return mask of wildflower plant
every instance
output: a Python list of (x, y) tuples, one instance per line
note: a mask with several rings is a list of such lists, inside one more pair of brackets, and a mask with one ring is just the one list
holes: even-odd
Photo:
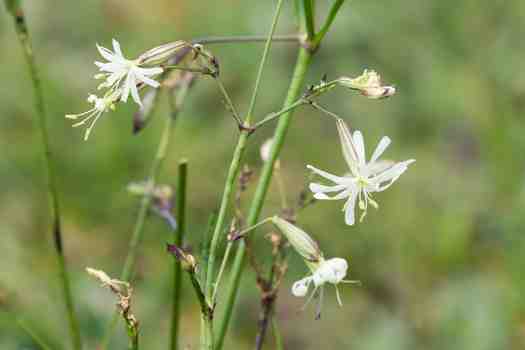
[[(325, 258), (317, 242), (296, 225), (299, 210), (315, 202), (306, 200), (305, 191), (300, 192), (296, 203), (290, 205), (284, 192), (282, 159), (280, 155), (294, 111), (301, 107), (312, 108), (321, 113), (327, 122), (336, 123), (343, 155), (348, 167), (347, 172), (337, 176), (308, 164), (307, 169), (329, 181), (329, 185), (313, 182), (308, 186), (315, 200), (344, 200), (345, 221), (349, 226), (355, 223), (356, 204), (361, 211), (360, 220), (364, 219), (368, 206), (379, 207), (372, 195), (387, 189), (407, 170), (413, 159), (400, 162), (387, 161), (379, 159), (390, 143), (389, 137), (383, 137), (368, 162), (365, 156), (365, 143), (361, 131), (351, 131), (344, 120), (319, 104), (319, 97), (337, 88), (348, 89), (372, 100), (381, 100), (396, 94), (396, 88), (383, 83), (379, 73), (368, 69), (355, 78), (342, 77), (329, 81), (324, 77), (316, 84), (303, 87), (307, 70), (345, 0), (334, 0), (325, 19), (318, 28), (315, 24), (316, 12), (311, 0), (297, 0), (298, 34), (278, 36), (275, 32), (285, 0), (278, 0), (269, 33), (262, 40), (265, 44), (259, 65), (252, 95), (245, 113), (240, 114), (221, 79), (222, 72), (218, 59), (208, 47), (223, 43), (259, 42), (261, 37), (214, 37), (187, 41), (179, 40), (149, 48), (133, 60), (125, 57), (119, 42), (113, 38), (111, 50), (97, 44), (97, 50), (105, 61), (96, 63), (99, 95), (90, 94), (87, 101), (94, 106), (83, 113), (65, 115), (75, 121), (74, 127), (86, 125), (84, 140), (88, 139), (97, 121), (103, 116), (131, 98), (138, 108), (133, 118), (133, 132), (143, 129), (160, 100), (160, 89), (168, 96), (171, 113), (166, 117), (158, 148), (145, 181), (130, 183), (128, 191), (142, 199), (129, 242), (129, 250), (119, 279), (112, 279), (100, 270), (88, 269), (89, 273), (120, 297), (119, 311), (128, 326), (131, 349), (138, 349), (139, 329), (135, 317), (129, 314), (129, 281), (133, 281), (134, 266), (145, 230), (148, 213), (153, 212), (165, 219), (171, 235), (166, 238), (168, 252), (174, 259), (173, 274), (174, 278), (171, 338), (171, 349), (178, 348), (180, 275), (183, 271), (189, 278), (201, 310), (201, 326), (200, 348), (204, 350), (221, 350), (232, 315), (246, 255), (256, 273), (256, 282), (261, 294), (261, 310), (257, 328), (256, 349), (262, 349), (267, 328), (273, 315), (277, 293), (287, 269), (287, 246), (299, 254), (310, 272), (304, 277), (296, 278), (290, 292), (297, 297), (305, 297), (310, 293), (305, 305), (319, 295), (317, 318), (319, 318), (325, 285), (334, 285), (338, 304), (342, 305), (338, 284), (357, 282), (346, 279), (349, 261), (341, 257)], [(217, 213), (213, 216), (199, 252), (193, 252), (184, 244), (187, 178), (188, 163), (182, 160), (179, 166), (179, 180), (174, 190), (171, 185), (158, 185), (157, 176), (170, 148), (170, 135), (194, 82), (205, 78), (214, 83), (238, 131), (238, 139), (226, 176), (226, 180)], [(298, 44), (297, 61), (282, 109), (258, 116), (255, 107), (272, 43), (276, 40)], [(277, 123), (273, 136), (261, 147), (262, 169), (247, 213), (240, 204), (248, 192), (253, 173), (244, 163), (244, 153), (252, 135), (261, 128), (271, 125)], [(266, 235), (272, 247), (271, 265), (267, 274), (254, 253), (253, 243), (247, 233), (254, 231), (267, 222), (272, 222), (278, 231)], [(258, 223), (259, 217), (274, 173), (282, 196), (282, 212)], [(114, 314), (99, 349), (107, 349), (119, 314)], [(74, 350), (81, 350), (80, 340), (76, 340)], [(217, 304), (222, 306), (223, 313), (216, 313)], [(221, 260), (219, 255), (225, 242), (226, 246)], [(235, 211), (230, 210), (235, 196)]]

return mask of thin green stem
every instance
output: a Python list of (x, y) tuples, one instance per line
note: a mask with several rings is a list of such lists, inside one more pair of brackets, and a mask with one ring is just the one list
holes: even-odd
[(228, 242), (220, 268), (217, 276), (216, 281), (214, 284), (214, 288), (212, 298), (212, 304), (215, 304), (216, 300), (217, 292), (219, 288), (220, 284), (223, 274), (225, 268), (230, 255), (231, 250), (232, 246), (232, 242)]
[(70, 280), (66, 265), (63, 244), (61, 225), (60, 203), (58, 193), (56, 177), (54, 170), (54, 163), (53, 156), (49, 140), (47, 120), (43, 95), (43, 91), (39, 74), (35, 61), (23, 10), (20, 6), (19, 1), (6, 0), (6, 5), (8, 10), (12, 14), (18, 39), (22, 47), (26, 62), (32, 82), (34, 97), (34, 102), (41, 139), (47, 176), (48, 197), (51, 205), (52, 228), (55, 252), (58, 268), (58, 272), (67, 313), (69, 328), (73, 349), (80, 350), (82, 346), (77, 316), (76, 316), (70, 284)]
[[(152, 199), (152, 191), (147, 191), (142, 199), (137, 217), (129, 244), (128, 251), (120, 278), (120, 280), (127, 281), (131, 281), (132, 273), (138, 250), (139, 244), (142, 239), (146, 218)], [(152, 163), (147, 181), (147, 185), (150, 189), (154, 188), (157, 176), (167, 152), (175, 119), (167, 116), (155, 157)], [(108, 346), (118, 319), (118, 313), (115, 313), (105, 334), (100, 348), (105, 350)]]
[(345, 1), (346, 0), (336, 0), (332, 6), (326, 20), (325, 21), (323, 25), (319, 31), (315, 36), (313, 39), (313, 45), (314, 47), (318, 46), (320, 42), (321, 42), (329, 30), (332, 25), (335, 18), (341, 7)]
[[(281, 116), (278, 125), (274, 134), (272, 147), (270, 153), (270, 159), (264, 165), (263, 169), (250, 210), (247, 222), (248, 227), (256, 223), (262, 207), (269, 185), (273, 171), (275, 162), (282, 147), (290, 122), (293, 110), (292, 110)], [(241, 272), (243, 268), (246, 250), (245, 242), (240, 242), (231, 274), (231, 278), (227, 292), (224, 312), (218, 322), (218, 332), (216, 335), (216, 341), (215, 350), (221, 350), (227, 329), (233, 312), (234, 303), (237, 295)], [(294, 103), (300, 95), (306, 72), (311, 60), (312, 52), (304, 48), (300, 48), (295, 68), (287, 96), (284, 103), (284, 108)]]
[[(186, 202), (187, 180), (187, 171), (188, 165), (186, 159), (179, 161), (178, 172), (178, 182), (176, 190), (176, 209), (177, 229), (174, 234), (173, 241), (176, 246), (181, 247), (186, 227)], [(174, 260), (173, 269), (173, 289), (172, 306), (171, 343), (169, 349), (176, 350), (178, 347), (178, 335), (180, 315), (181, 280), (181, 268), (180, 263), (176, 260)]]
[(260, 84), (262, 80), (262, 77), (269, 53), (279, 18), (284, 0), (279, 0), (276, 8), (270, 30), (264, 49), (262, 57), (260, 62), (258, 71), (253, 91), (251, 100), (249, 106), (246, 119), (246, 123), (249, 123), (252, 114), (254, 110), (256, 101), (259, 91)]
[(335, 120), (341, 119), (338, 115), (326, 109), (317, 103), (315, 102), (310, 102), (310, 104), (314, 109), (318, 110), (327, 115), (331, 117), (337, 119)]
[(260, 127), (269, 122), (283, 115), (300, 106), (308, 103), (308, 101), (304, 99), (299, 99), (294, 103), (289, 106), (288, 106), (277, 112), (271, 113), (265, 117), (261, 120), (255, 123), (251, 128), (251, 129), (255, 130)]
[[(209, 301), (212, 299), (212, 288), (217, 250), (223, 227), (229, 202), (240, 167), (241, 161), (249, 134), (248, 130), (242, 129), (229, 169), (218, 215), (217, 220), (210, 247), (210, 253), (205, 284), (205, 292)], [(274, 15), (270, 31), (268, 36), (260, 63), (253, 93), (244, 123), (246, 125), (250, 124), (251, 115), (253, 112), (263, 72), (271, 45), (284, 0), (279, 0)], [(213, 334), (207, 334), (212, 328), (211, 324), (212, 320), (204, 319), (204, 326), (205, 338), (213, 338)], [(210, 344), (209, 339), (204, 344)], [(212, 341), (211, 346), (215, 346)]]
[(306, 35), (307, 33), (307, 39), (311, 39), (314, 37), (315, 33), (315, 24), (313, 7), (312, 0), (302, 0), (303, 6), (304, 16)]
[(47, 344), (45, 342), (30, 326), (26, 324), (24, 320), (20, 318), (16, 318), (16, 321), (19, 327), (28, 334), (35, 343), (43, 350), (51, 350), (52, 348)]
[[(256, 35), (245, 35), (243, 36), (224, 36), (210, 37), (200, 38), (192, 40), (192, 43), (206, 45), (214, 44), (245, 43), (251, 43), (266, 42), (269, 36), (265, 35), (258, 36)], [(285, 43), (289, 42), (294, 43), (300, 43), (300, 36), (296, 34), (290, 34), (288, 35), (274, 35), (272, 41)]]
[(283, 344), (282, 337), (277, 323), (276, 316), (274, 313), (272, 316), (272, 329), (275, 340), (276, 350), (282, 350), (284, 349)]
[(220, 91), (225, 100), (228, 109), (231, 113), (239, 128), (242, 129), (243, 125), (243, 122), (240, 117), (224, 85), (218, 76), (214, 79), (217, 83)]

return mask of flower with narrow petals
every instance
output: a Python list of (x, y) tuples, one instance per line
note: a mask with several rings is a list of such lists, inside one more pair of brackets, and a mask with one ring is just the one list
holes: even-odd
[(79, 118), (83, 118), (79, 121), (71, 126), (76, 127), (83, 125), (88, 122), (91, 121), (85, 132), (84, 140), (87, 140), (94, 126), (99, 118), (107, 111), (115, 109), (115, 103), (119, 97), (119, 92), (113, 90), (113, 92), (101, 98), (97, 97), (98, 96), (92, 94), (88, 96), (87, 101), (93, 104), (93, 108), (92, 108), (85, 112), (78, 114), (69, 114), (64, 117), (69, 119), (76, 120)]
[[(316, 199), (325, 200), (336, 200), (347, 199), (343, 208), (346, 224), (351, 225), (355, 224), (355, 206), (357, 201), (361, 213), (360, 222), (366, 216), (368, 203), (377, 209), (378, 205), (372, 198), (373, 193), (383, 191), (389, 187), (405, 172), (409, 165), (416, 161), (412, 159), (400, 162), (384, 161), (378, 160), (391, 142), (390, 138), (385, 136), (380, 141), (372, 155), (369, 162), (366, 162), (364, 140), (360, 131), (356, 131), (352, 134), (342, 119), (337, 119), (337, 126), (341, 142), (343, 154), (349, 169), (349, 173), (343, 176), (337, 176), (308, 165), (309, 169), (334, 183), (331, 187), (312, 182), (309, 187)], [(326, 193), (335, 193), (332, 198)]]
[(94, 62), (102, 73), (96, 75), (95, 78), (100, 79), (106, 79), (103, 83), (99, 85), (99, 88), (108, 88), (111, 90), (120, 91), (120, 97), (121, 101), (126, 102), (130, 94), (135, 102), (142, 107), (142, 104), (138, 90), (138, 85), (144, 84), (156, 88), (160, 86), (160, 83), (151, 78), (163, 72), (163, 69), (159, 67), (147, 68), (141, 67), (141, 63), (139, 59), (135, 60), (129, 60), (124, 57), (121, 50), (120, 45), (115, 39), (112, 40), (114, 52), (97, 44), (97, 48), (102, 57), (109, 62)]

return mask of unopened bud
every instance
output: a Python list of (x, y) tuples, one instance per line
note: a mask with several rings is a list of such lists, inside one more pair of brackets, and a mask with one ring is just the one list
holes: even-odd
[(271, 219), (274, 224), (283, 234), (287, 239), (293, 248), (305, 259), (310, 262), (319, 262), (322, 258), (322, 253), (319, 248), (316, 242), (305, 232), (296, 226), (292, 224), (281, 218), (275, 216)]
[(138, 64), (144, 66), (151, 66), (163, 64), (175, 56), (176, 56), (179, 51), (192, 45), (182, 40), (177, 41), (158, 46), (154, 48), (147, 51), (139, 56), (138, 60)]
[(190, 254), (185, 252), (175, 244), (167, 244), (167, 251), (173, 255), (181, 264), (181, 268), (186, 271), (190, 272), (194, 272), (196, 270), (197, 264), (195, 259), (193, 255)]
[(133, 120), (133, 134), (136, 134), (142, 130), (150, 119), (151, 114), (152, 115), (156, 105), (157, 105), (158, 89), (149, 89), (145, 94), (142, 100), (142, 106), (134, 113)]
[(342, 77), (337, 80), (337, 83), (341, 86), (360, 91), (362, 95), (367, 97), (371, 99), (378, 99), (390, 97), (396, 93), (395, 87), (391, 86), (383, 85), (379, 74), (373, 70), (364, 70), (363, 74), (356, 78)]

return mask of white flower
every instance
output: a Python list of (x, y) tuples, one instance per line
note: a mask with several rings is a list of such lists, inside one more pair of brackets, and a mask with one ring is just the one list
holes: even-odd
[[(351, 225), (355, 224), (355, 205), (358, 200), (359, 207), (363, 212), (360, 221), (365, 217), (369, 203), (377, 209), (378, 205), (372, 198), (372, 193), (383, 191), (392, 185), (405, 171), (411, 163), (415, 162), (414, 158), (403, 162), (379, 161), (378, 159), (390, 144), (391, 140), (385, 136), (380, 141), (367, 164), (365, 157), (365, 149), (363, 137), (360, 131), (356, 131), (352, 134), (342, 119), (337, 119), (337, 125), (344, 157), (351, 173), (341, 177), (326, 172), (309, 165), (307, 167), (321, 176), (335, 183), (332, 187), (312, 182), (309, 187), (316, 199), (325, 200), (338, 200), (348, 198), (343, 208), (346, 224)], [(331, 198), (327, 193), (337, 193)]]
[(321, 260), (320, 263), (315, 265), (316, 267), (312, 269), (312, 275), (306, 277), (295, 282), (292, 287), (292, 294), (297, 297), (304, 297), (308, 292), (310, 285), (314, 286), (313, 290), (305, 305), (306, 306), (316, 294), (320, 288), (320, 292), (321, 298), (319, 302), (317, 314), (320, 315), (320, 306), (322, 302), (323, 288), (324, 284), (329, 283), (335, 285), (337, 301), (339, 305), (342, 306), (342, 302), (337, 285), (340, 283), (359, 283), (359, 281), (344, 280), (348, 269), (348, 264), (346, 260), (341, 258), (334, 258), (326, 260)]
[(135, 102), (141, 106), (142, 104), (138, 91), (137, 85), (144, 84), (156, 88), (161, 85), (150, 77), (163, 73), (163, 69), (159, 67), (149, 68), (142, 68), (140, 65), (140, 60), (129, 60), (124, 57), (121, 50), (120, 45), (115, 39), (112, 40), (114, 52), (97, 44), (97, 48), (102, 57), (108, 61), (104, 63), (100, 62), (94, 62), (104, 74), (96, 74), (95, 78), (101, 78), (106, 79), (98, 88), (108, 88), (112, 90), (120, 90), (120, 95), (121, 101), (126, 102), (130, 94)]
[(89, 121), (92, 120), (90, 124), (87, 128), (85, 133), (84, 140), (87, 140), (95, 124), (100, 117), (106, 112), (115, 108), (114, 104), (119, 97), (118, 92), (114, 92), (104, 97), (100, 98), (92, 94), (88, 96), (87, 101), (95, 106), (91, 109), (85, 112), (78, 114), (69, 114), (64, 117), (70, 119), (75, 120), (81, 117), (85, 117), (82, 120), (72, 125), (73, 127), (77, 127), (83, 125)]

